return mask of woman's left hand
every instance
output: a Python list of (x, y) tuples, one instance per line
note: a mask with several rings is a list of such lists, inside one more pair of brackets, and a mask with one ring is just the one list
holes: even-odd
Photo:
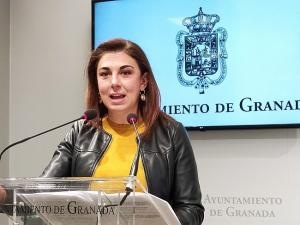
[(0, 188), (0, 203), (1, 203), (5, 202), (6, 196), (6, 191), (1, 185)]

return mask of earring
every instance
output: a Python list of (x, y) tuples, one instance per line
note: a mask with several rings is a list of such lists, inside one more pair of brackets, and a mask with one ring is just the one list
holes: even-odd
[(140, 93), (140, 97), (141, 101), (145, 102), (146, 101), (146, 97), (145, 90), (141, 90)]

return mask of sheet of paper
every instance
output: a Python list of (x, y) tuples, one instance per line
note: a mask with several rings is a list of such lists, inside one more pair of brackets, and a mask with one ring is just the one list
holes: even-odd
[(31, 211), (39, 216), (46, 224), (59, 225), (94, 225), (98, 224), (105, 225), (107, 224), (112, 225), (154, 225), (181, 225), (169, 204), (163, 200), (147, 193), (131, 193), (121, 207), (119, 204), (124, 194), (125, 193), (107, 194), (103, 192), (93, 191), (63, 191), (61, 192), (49, 192), (29, 194), (19, 194), (19, 196), (24, 202), (24, 207), (30, 207)]

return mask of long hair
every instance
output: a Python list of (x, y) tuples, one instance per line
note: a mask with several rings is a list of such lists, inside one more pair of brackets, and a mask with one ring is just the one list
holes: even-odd
[(92, 53), (88, 64), (87, 71), (87, 76), (88, 80), (86, 96), (86, 108), (95, 108), (98, 114), (98, 118), (91, 123), (96, 127), (102, 126), (101, 120), (108, 113), (108, 109), (103, 103), (99, 101), (99, 93), (97, 79), (97, 69), (98, 63), (104, 54), (112, 52), (123, 52), (133, 58), (137, 63), (141, 73), (141, 75), (145, 74), (148, 81), (148, 83), (145, 89), (146, 97), (146, 101), (139, 100), (138, 105), (138, 112), (142, 119), (145, 125), (145, 130), (142, 135), (147, 138), (150, 134), (153, 127), (154, 122), (158, 119), (167, 117), (160, 109), (160, 93), (156, 82), (149, 62), (143, 50), (136, 44), (128, 40), (122, 39), (114, 39), (101, 43)]

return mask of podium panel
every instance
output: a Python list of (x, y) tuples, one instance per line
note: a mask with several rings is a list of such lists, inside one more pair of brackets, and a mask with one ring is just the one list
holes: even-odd
[[(7, 196), (5, 202), (0, 202), (0, 210), (8, 216), (14, 225), (101, 225), (153, 225), (181, 225), (169, 204), (165, 201), (148, 193), (138, 180), (134, 177), (105, 178), (91, 178), (82, 177), (80, 178), (29, 178), (7, 179), (0, 179), (0, 185), (6, 192)], [(134, 188), (132, 192), (126, 197), (125, 188), (130, 182)]]

